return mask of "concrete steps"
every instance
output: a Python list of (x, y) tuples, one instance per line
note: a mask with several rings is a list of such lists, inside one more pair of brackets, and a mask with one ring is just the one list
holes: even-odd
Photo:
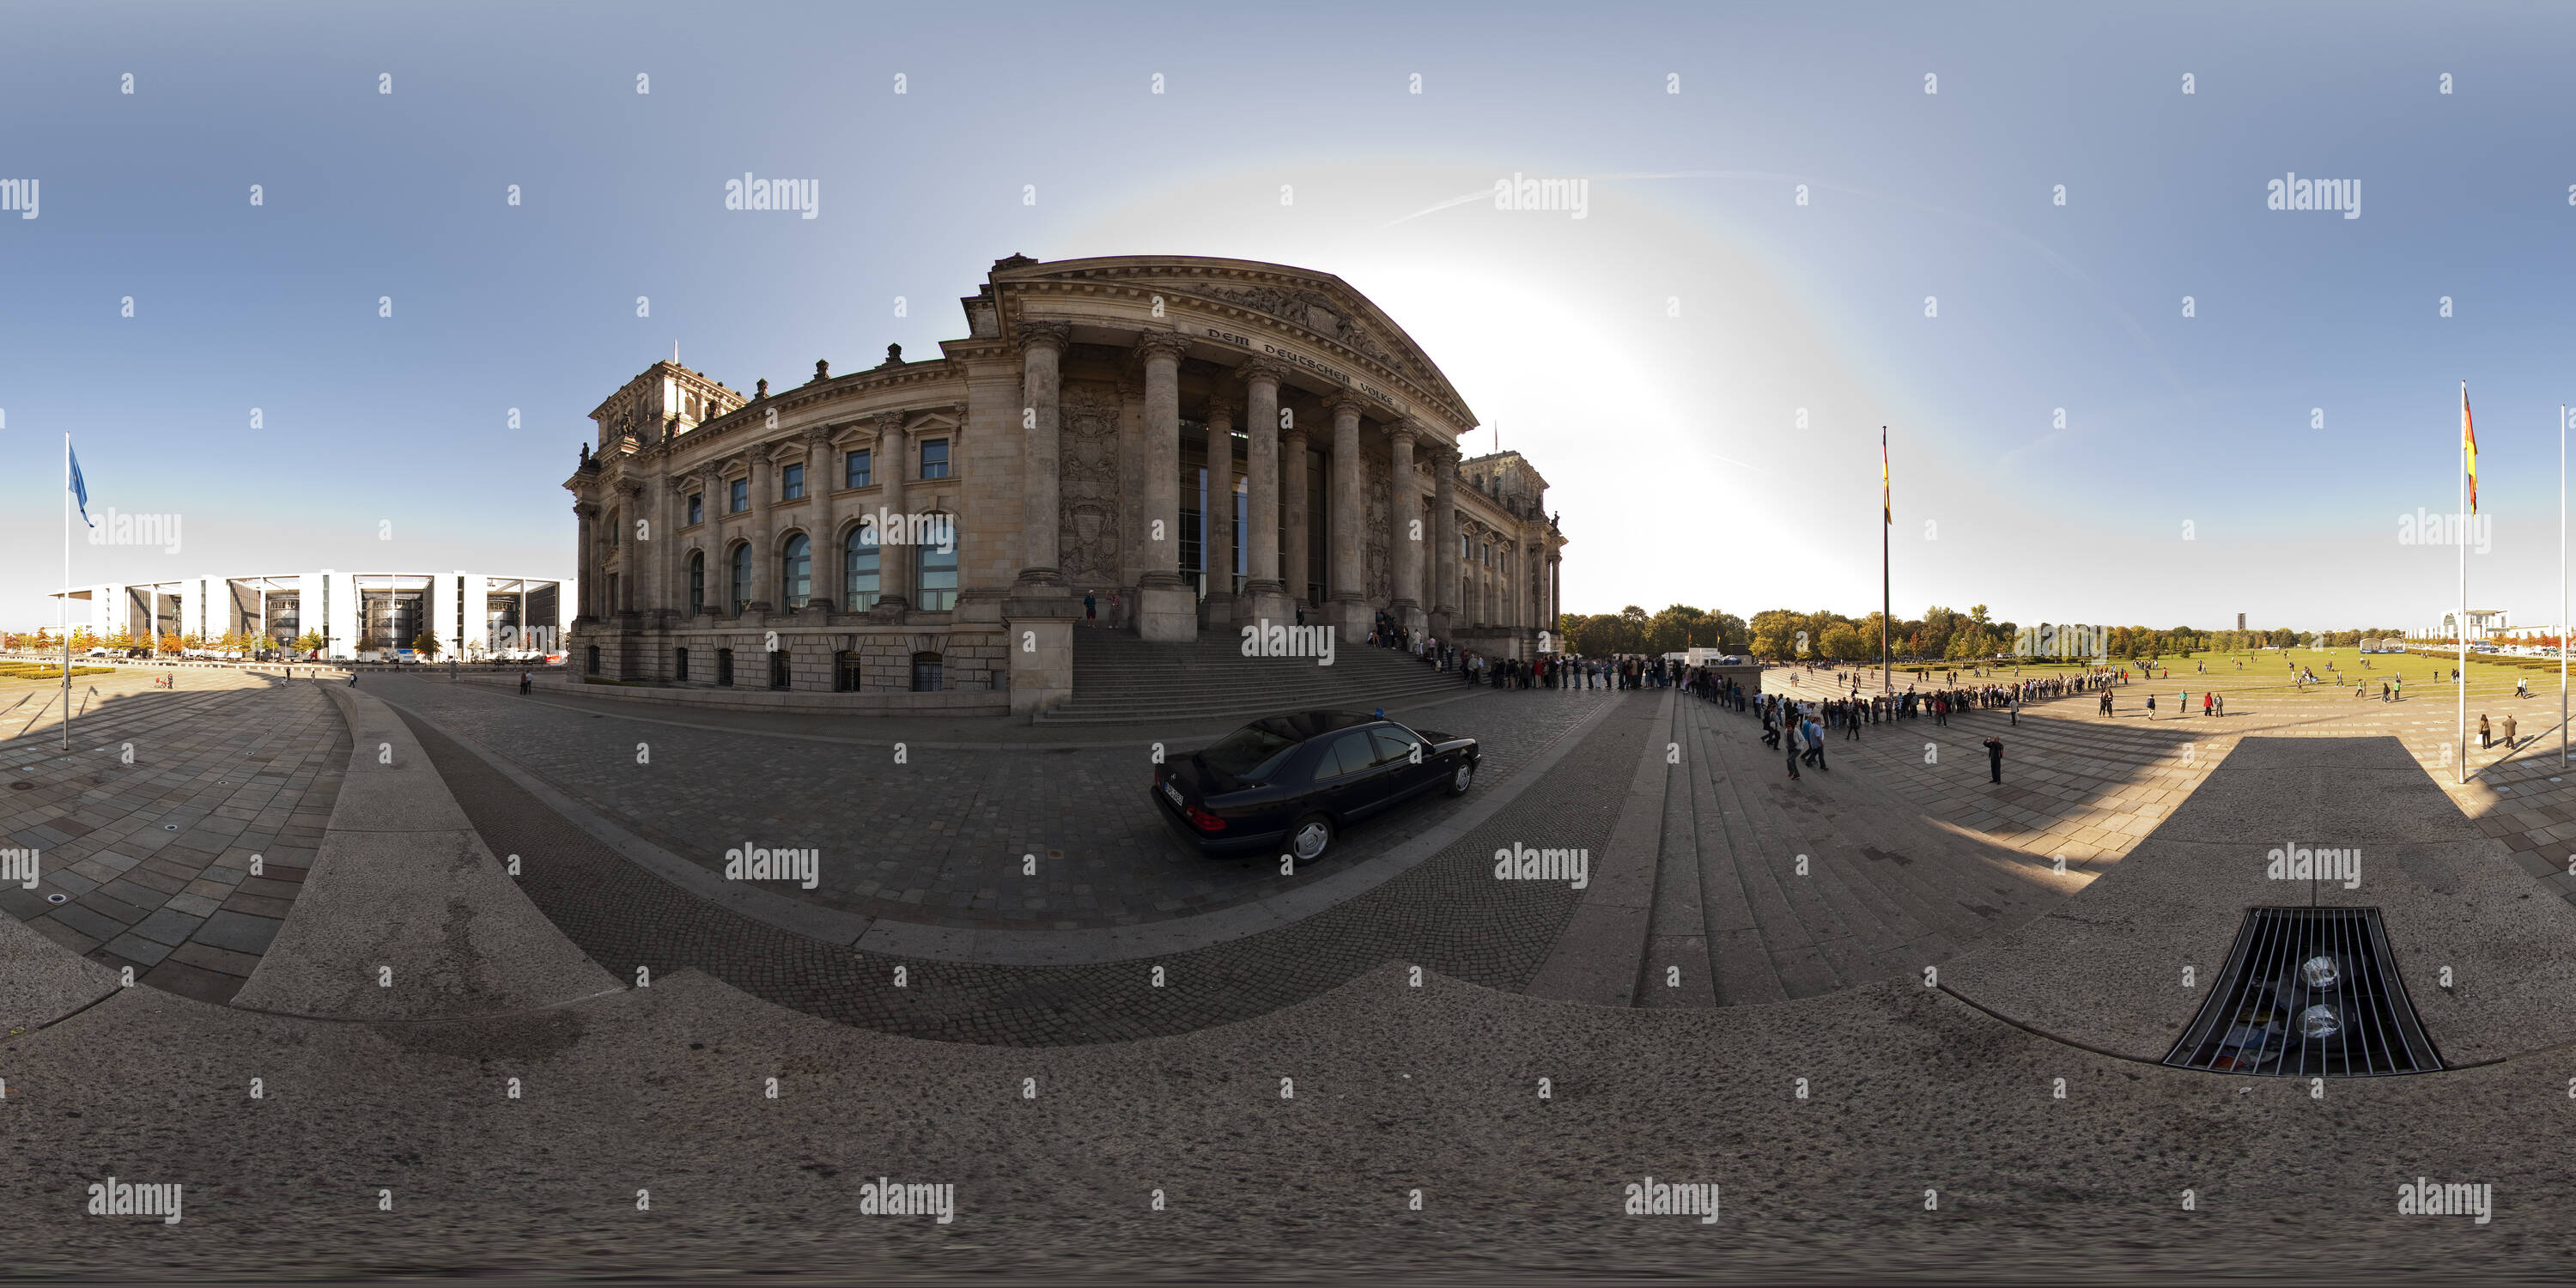
[(1241, 656), (1239, 640), (1231, 634), (1210, 636), (1194, 643), (1155, 643), (1108, 631), (1076, 630), (1072, 699), (1040, 718), (1049, 723), (1100, 724), (1249, 717), (1314, 708), (1346, 708), (1365, 711), (1463, 692), (1467, 686), (1457, 671), (1442, 672), (1401, 651), (1360, 645), (1337, 647), (1331, 666), (1321, 666), (1312, 658), (1253, 658)]
[[(1828, 739), (1826, 772), (1808, 767), (1794, 784), (1786, 778), (1781, 756), (1760, 743), (1758, 719), (1684, 696), (1676, 723), (1685, 766), (1667, 801), (1662, 859), (1637, 1004), (1656, 1007), (1725, 1006), (1815, 997), (1875, 980), (1910, 976), (2040, 915), (2064, 897), (2064, 880), (2052, 878), (2044, 861), (1949, 833), (1924, 819), (1922, 806), (1883, 780), (1885, 771), (1848, 752), (1888, 738), (1883, 725), (1854, 742)], [(1666, 967), (1679, 965), (1684, 987), (1666, 988)]]

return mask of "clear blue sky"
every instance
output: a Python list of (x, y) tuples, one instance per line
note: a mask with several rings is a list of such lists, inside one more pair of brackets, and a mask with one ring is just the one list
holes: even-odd
[[(59, 565), (59, 435), (73, 432), (98, 506), (184, 515), (182, 553), (75, 547), (75, 581), (329, 567), (565, 574), (572, 558), (566, 477), (600, 398), (669, 350), (737, 388), (878, 361), (888, 341), (931, 355), (993, 258), (1167, 252), (1273, 259), (1341, 274), (1409, 329), (1495, 433), (1537, 461), (1567, 528), (1566, 607), (1875, 608), (1878, 598), (1877, 431), (1894, 427), (1898, 611), (1983, 602), (2004, 619), (2336, 627), (2427, 622), (2455, 599), (2450, 552), (2398, 544), (2397, 514), (2453, 503), (2456, 382), (2471, 382), (2495, 548), (2472, 559), (2474, 598), (2535, 622), (2556, 615), (2556, 407), (2576, 395), (2570, 80), (2548, 57), (2576, 46), (2576, 9), (2536, 5), (973, 6), (443, 5), (25, 5), (0, 8), (0, 177), (41, 181), (39, 218), (0, 214), (0, 622), (47, 623)], [(1514, 173), (1590, 179), (1587, 218), (1445, 203)], [(722, 182), (743, 172), (820, 181), (818, 219), (724, 211)], [(2288, 173), (2361, 182), (2361, 218), (2265, 209), (2265, 182)]]

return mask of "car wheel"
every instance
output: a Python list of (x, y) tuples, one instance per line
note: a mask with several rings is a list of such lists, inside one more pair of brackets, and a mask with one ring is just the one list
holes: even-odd
[(1336, 829), (1331, 819), (1322, 813), (1310, 813), (1299, 818), (1289, 829), (1289, 850), (1297, 864), (1310, 864), (1319, 860), (1329, 849), (1335, 837)]
[(1473, 762), (1461, 760), (1449, 776), (1446, 794), (1451, 797), (1463, 796), (1471, 788), (1475, 769)]

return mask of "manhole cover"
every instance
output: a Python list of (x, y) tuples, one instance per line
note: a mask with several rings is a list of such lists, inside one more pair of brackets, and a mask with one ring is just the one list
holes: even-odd
[(2410, 1004), (2376, 908), (2250, 908), (2215, 989), (2164, 1062), (2169, 1066), (2248, 1075), (2295, 1077), (2359, 1077), (2434, 1071), (2444, 1067)]

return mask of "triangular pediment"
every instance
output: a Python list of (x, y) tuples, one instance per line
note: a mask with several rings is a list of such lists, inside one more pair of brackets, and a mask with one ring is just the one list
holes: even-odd
[(1133, 256), (998, 264), (993, 276), (997, 283), (1048, 281), (1103, 283), (1149, 288), (1177, 297), (1194, 297), (1250, 311), (1271, 322), (1331, 343), (1379, 366), (1464, 415), (1471, 426), (1473, 418), (1446, 377), (1406, 332), (1365, 296), (1334, 275), (1283, 265), (1217, 258)]

